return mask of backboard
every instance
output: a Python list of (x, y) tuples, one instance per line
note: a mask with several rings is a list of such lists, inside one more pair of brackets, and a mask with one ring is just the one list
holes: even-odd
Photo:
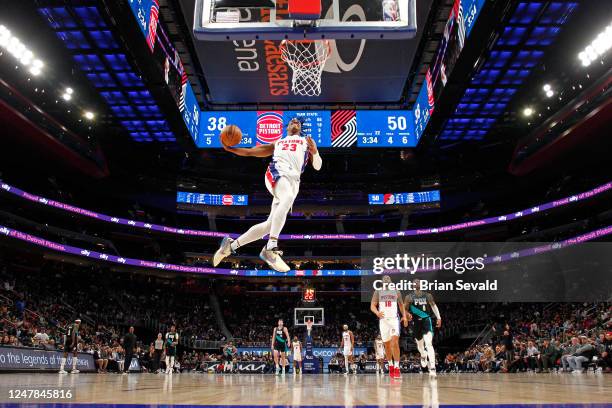
[[(319, 19), (306, 21), (293, 19), (289, 14), (289, 0), (245, 0), (241, 2), (221, 0), (196, 0), (195, 7), (193, 33), (198, 40), (211, 41), (307, 39), (314, 40), (325, 39), (411, 39), (416, 35), (417, 27), (416, 0), (363, 0), (356, 6), (355, 0), (322, 0), (322, 12)], [(235, 6), (240, 3), (247, 5), (247, 7), (228, 7), (228, 5)], [(256, 4), (259, 7), (248, 7)], [(272, 4), (275, 7), (265, 7)]]

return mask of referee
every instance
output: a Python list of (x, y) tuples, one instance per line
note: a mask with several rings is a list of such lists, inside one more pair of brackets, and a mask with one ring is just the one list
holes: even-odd
[(125, 352), (125, 358), (123, 370), (123, 374), (128, 374), (131, 363), (133, 356), (134, 350), (136, 343), (136, 337), (134, 334), (134, 326), (129, 326), (129, 332), (124, 336), (123, 343), (124, 348)]

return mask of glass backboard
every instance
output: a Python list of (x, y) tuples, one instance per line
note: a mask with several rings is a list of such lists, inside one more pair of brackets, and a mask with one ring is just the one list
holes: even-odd
[[(234, 6), (241, 2), (219, 2), (219, 0), (195, 0), (194, 35), (199, 40), (210, 41), (308, 39), (312, 40), (325, 39), (403, 39), (415, 37), (417, 28), (416, 0), (322, 0), (322, 13), (318, 20), (293, 20), (289, 14), (288, 0), (272, 0), (273, 7), (227, 7), (228, 4)], [(247, 5), (252, 4), (247, 0), (243, 4)]]

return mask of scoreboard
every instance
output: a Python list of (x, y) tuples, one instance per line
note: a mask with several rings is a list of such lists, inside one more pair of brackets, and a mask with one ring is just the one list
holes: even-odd
[(331, 111), (325, 111), (202, 111), (200, 122), (200, 133), (196, 141), (196, 145), (201, 148), (217, 148), (222, 147), (219, 138), (219, 134), (227, 125), (232, 124), (238, 126), (242, 131), (243, 137), (239, 147), (251, 147), (256, 145), (273, 143), (286, 135), (286, 125), (293, 118), (298, 117), (303, 123), (303, 134), (312, 137), (319, 147), (331, 147)]
[(438, 202), (440, 201), (440, 190), (433, 190), (431, 191), (399, 193), (373, 194), (369, 194), (369, 205), (392, 205), (415, 204)]
[(412, 111), (404, 110), (399, 111), (357, 111), (357, 133), (358, 139), (356, 144), (360, 147), (416, 147), (416, 139), (414, 129), (414, 117)]
[[(286, 135), (286, 124), (294, 117), (300, 118), (303, 123), (303, 133), (313, 138), (319, 147), (332, 147), (332, 127), (336, 133), (344, 131), (338, 128), (342, 126), (347, 126), (346, 133), (352, 130), (349, 124), (341, 125), (333, 123), (332, 116), (336, 111), (202, 111), (199, 118), (200, 130), (195, 140), (198, 148), (222, 148), (219, 138), (219, 134), (226, 126), (232, 124), (237, 126), (242, 130), (243, 136), (238, 147), (251, 147), (256, 145), (273, 143)], [(353, 111), (356, 125), (354, 141), (351, 145), (356, 145), (360, 147), (414, 147), (418, 144), (415, 130), (415, 118), (413, 112), (409, 110), (392, 110), (372, 111)]]
[(244, 206), (248, 205), (248, 195), (210, 194), (177, 191), (177, 203), (186, 204), (208, 205), (215, 206)]

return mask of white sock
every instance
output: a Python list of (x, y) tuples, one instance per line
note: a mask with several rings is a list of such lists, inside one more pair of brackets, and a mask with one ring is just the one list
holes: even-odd
[(266, 249), (271, 250), (278, 247), (278, 243), (277, 239), (270, 238), (267, 243), (266, 248)]
[(72, 369), (75, 370), (77, 365), (77, 357), (73, 356), (72, 361)]
[(60, 370), (64, 370), (65, 364), (67, 359), (63, 357), (62, 357), (60, 361)]
[(395, 368), (399, 368), (399, 363), (398, 361), (394, 361), (393, 364), (393, 365)]
[(230, 247), (232, 251), (233, 252), (237, 251), (240, 246), (238, 242), (238, 238), (231, 243)]

